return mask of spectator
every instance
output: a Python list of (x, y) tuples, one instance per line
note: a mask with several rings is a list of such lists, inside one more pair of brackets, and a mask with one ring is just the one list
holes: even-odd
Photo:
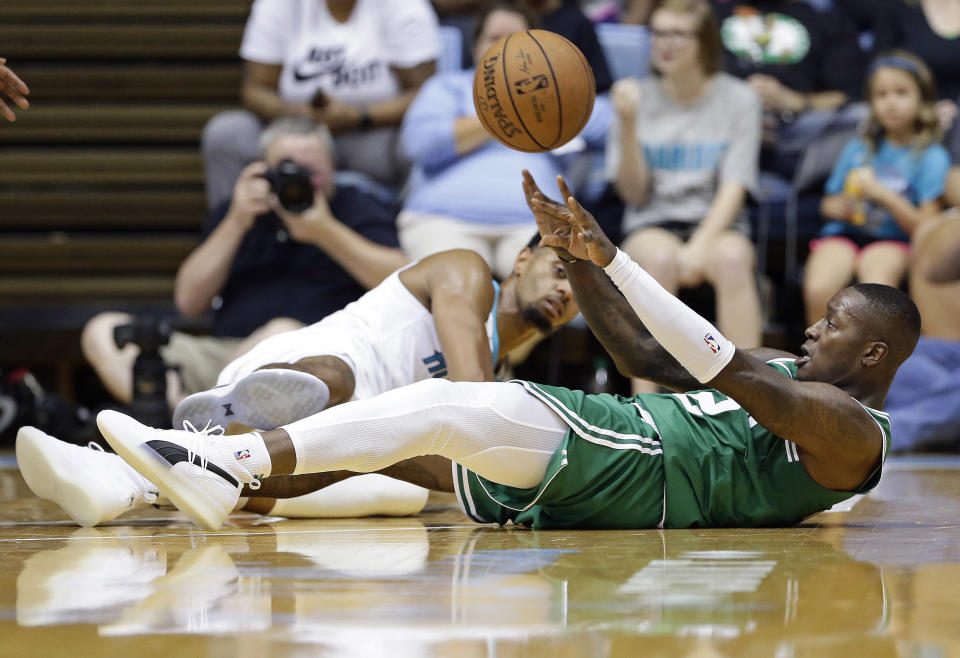
[(621, 247), (670, 292), (708, 282), (716, 289), (718, 325), (739, 348), (757, 347), (761, 341), (761, 313), (755, 281), (755, 253), (744, 208), (745, 195), (756, 186), (761, 116), (760, 100), (750, 86), (719, 70), (720, 52), (715, 21), (706, 0), (666, 0), (651, 17), (653, 77), (644, 80), (626, 79), (616, 82), (611, 95), (617, 118), (608, 140), (607, 171), (628, 207), (622, 220), (626, 238)]
[(877, 19), (875, 26), (875, 47), (881, 51), (895, 48), (908, 51), (921, 58), (930, 68), (936, 81), (940, 98), (937, 107), (939, 119), (944, 130), (948, 130), (946, 143), (955, 164), (960, 162), (960, 130), (953, 125), (958, 112), (957, 105), (960, 100), (960, 67), (956, 66), (960, 57), (960, 3), (925, 0), (893, 0), (885, 4), (882, 11), (876, 13)]
[(821, 213), (827, 220), (813, 244), (804, 277), (804, 297), (808, 323), (812, 324), (823, 315), (828, 300), (852, 278), (860, 282), (898, 286), (908, 269), (910, 236), (923, 221), (938, 211), (949, 163), (947, 152), (936, 142), (939, 130), (934, 108), (936, 100), (933, 80), (929, 70), (921, 60), (905, 52), (895, 51), (875, 60), (869, 70), (867, 85), (870, 115), (865, 134), (850, 141), (844, 149), (825, 187), (826, 195), (821, 204)]
[(822, 14), (805, 2), (794, 0), (710, 0), (721, 23), (721, 40), (725, 53), (725, 71), (750, 82), (764, 103), (764, 140), (760, 168), (790, 181), (803, 149), (809, 141), (831, 118), (833, 112), (858, 95), (863, 77), (863, 57), (852, 24), (837, 14)]
[[(179, 365), (180, 374), (168, 377), (168, 401), (173, 407), (185, 395), (211, 387), (225, 364), (268, 335), (317, 321), (357, 298), (407, 261), (397, 246), (393, 215), (385, 205), (354, 187), (335, 185), (330, 132), (308, 119), (285, 118), (269, 126), (261, 136), (263, 158), (247, 166), (237, 180), (232, 199), (220, 204), (205, 224), (203, 242), (186, 258), (177, 275), (174, 302), (183, 316), (200, 316), (214, 305), (212, 336), (199, 337), (176, 332), (161, 353), (168, 365)], [(133, 345), (118, 350), (113, 339), (113, 328), (133, 319), (123, 313), (104, 313), (92, 318), (82, 332), (83, 352), (113, 396), (129, 403), (132, 391), (132, 365), (139, 351)], [(311, 169), (315, 198), (313, 206), (297, 215), (280, 208), (263, 173), (287, 158)]]
[(28, 87), (6, 64), (6, 59), (0, 56), (0, 115), (12, 122), (16, 120), (16, 117), (12, 110), (3, 99), (4, 95), (8, 98), (16, 105), (22, 109), (29, 109), (29, 102), (26, 97), (30, 92)]
[(923, 317), (923, 333), (912, 356), (904, 362), (893, 381), (887, 398), (886, 409), (890, 414), (893, 431), (893, 450), (960, 450), (960, 281), (960, 217), (955, 212), (951, 217), (929, 223), (914, 235), (915, 256), (910, 275), (910, 291)]
[(256, 156), (257, 137), (264, 122), (282, 115), (308, 116), (327, 125), (335, 136), (339, 168), (360, 171), (389, 186), (399, 186), (407, 170), (396, 144), (398, 125), (420, 86), (435, 70), (439, 47), (436, 16), (426, 0), (258, 0), (253, 4), (240, 51), (246, 69), (240, 93), (245, 110), (227, 112), (214, 117), (205, 128), (203, 142), (209, 202), (212, 208), (227, 196), (242, 167)]
[[(405, 205), (398, 218), (399, 238), (404, 251), (415, 260), (436, 252), (457, 248), (473, 250), (482, 256), (497, 277), (502, 279), (509, 275), (517, 252), (525, 245), (535, 227), (521, 190), (515, 183), (516, 174), (525, 167), (539, 180), (551, 180), (562, 171), (558, 159), (549, 153), (522, 153), (497, 143), (483, 127), (476, 115), (473, 99), (474, 69), (437, 74), (427, 82), (407, 113), (401, 129), (401, 138), (406, 154), (416, 164)], [(474, 46), (474, 55), (477, 60), (486, 49), (501, 37), (527, 28), (529, 24), (523, 13), (506, 3), (498, 3), (481, 19)], [(598, 108), (582, 134), (589, 140), (600, 142), (604, 131), (602, 103), (598, 101)]]
[(593, 70), (597, 93), (607, 92), (612, 84), (612, 77), (602, 48), (593, 25), (576, 4), (570, 0), (521, 0), (520, 5), (530, 12), (534, 26), (560, 34), (569, 40), (581, 50)]
[(460, 31), (462, 39), (461, 68), (468, 68), (472, 66), (473, 57), (470, 48), (472, 41), (472, 36), (476, 30), (477, 19), (485, 11), (491, 0), (430, 0), (437, 14), (440, 25), (454, 27)]

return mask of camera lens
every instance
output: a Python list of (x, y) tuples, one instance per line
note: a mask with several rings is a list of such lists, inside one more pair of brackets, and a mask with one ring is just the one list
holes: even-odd
[(314, 201), (314, 192), (311, 180), (312, 172), (309, 168), (289, 159), (285, 159), (269, 170), (265, 174), (282, 207), (290, 212), (299, 213), (304, 211), (312, 206)]

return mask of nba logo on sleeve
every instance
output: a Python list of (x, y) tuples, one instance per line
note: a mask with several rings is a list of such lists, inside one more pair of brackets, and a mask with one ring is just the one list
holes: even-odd
[(715, 354), (719, 352), (719, 345), (715, 338), (710, 334), (706, 334), (704, 337), (704, 341), (711, 351)]

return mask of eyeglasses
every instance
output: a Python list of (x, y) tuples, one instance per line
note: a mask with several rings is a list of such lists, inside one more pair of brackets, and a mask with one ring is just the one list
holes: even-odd
[(676, 42), (685, 41), (696, 38), (697, 34), (695, 31), (689, 30), (650, 30), (650, 33), (653, 39)]

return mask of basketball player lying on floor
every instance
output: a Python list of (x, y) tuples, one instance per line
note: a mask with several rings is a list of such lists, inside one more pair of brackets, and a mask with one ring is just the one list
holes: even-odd
[[(539, 234), (517, 255), (511, 275), (498, 286), (485, 262), (472, 251), (456, 250), (436, 254), (395, 272), (353, 304), (311, 326), (266, 339), (223, 369), (216, 388), (186, 397), (174, 411), (175, 426), (200, 428), (236, 422), (249, 428), (272, 429), (350, 400), (364, 399), (423, 379), (444, 377), (464, 381), (491, 381), (500, 356), (572, 319), (579, 312), (562, 264), (553, 249), (538, 246)], [(80, 525), (93, 525), (114, 519), (127, 510), (156, 501), (158, 489), (115, 455), (67, 444), (28, 426), (18, 432), (16, 451), (21, 472), (34, 494), (57, 502)], [(410, 483), (380, 475), (370, 475), (324, 488), (353, 474), (330, 474), (307, 480), (275, 478), (258, 493), (271, 495), (250, 500), (246, 509), (280, 516), (313, 517), (413, 514), (421, 510), (428, 491)], [(436, 486), (418, 464), (408, 464), (384, 471), (420, 474), (417, 481)]]
[[(313, 473), (374, 472), (405, 464), (421, 466), (431, 476), (417, 481), (457, 492), (465, 512), (479, 522), (513, 522), (534, 527), (623, 528), (713, 526), (785, 526), (877, 485), (889, 442), (889, 421), (881, 409), (893, 374), (916, 344), (921, 320), (914, 304), (900, 291), (883, 285), (863, 284), (841, 290), (831, 299), (825, 317), (807, 329), (801, 357), (768, 350), (741, 352), (704, 319), (678, 301), (613, 245), (560, 181), (565, 205), (546, 200), (527, 175), (524, 184), (546, 244), (556, 248), (587, 321), (625, 374), (652, 379), (687, 393), (620, 398), (522, 382), (481, 383), (428, 380), (332, 408), (278, 429), (223, 438), (175, 430), (155, 430), (115, 411), (100, 412), (97, 423), (110, 445), (200, 526), (218, 529), (246, 486), (254, 490), (280, 474), (309, 479)], [(451, 470), (440, 471), (432, 454), (452, 459)]]

